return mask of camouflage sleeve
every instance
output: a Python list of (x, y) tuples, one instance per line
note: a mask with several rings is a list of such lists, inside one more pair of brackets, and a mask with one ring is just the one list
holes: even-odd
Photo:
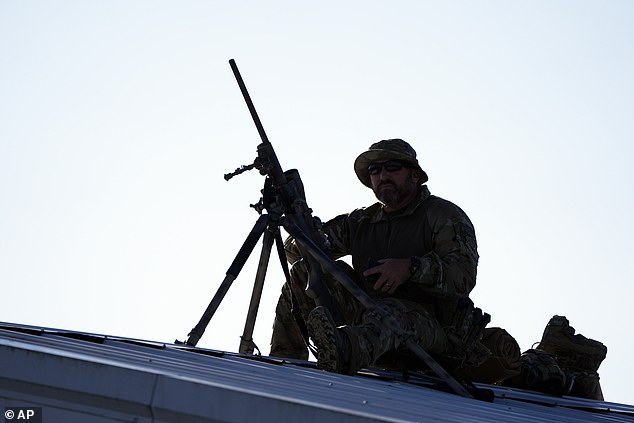
[(294, 238), (289, 235), (286, 239), (284, 243), (284, 248), (287, 260), (291, 265), (301, 258), (301, 255), (297, 246)]
[[(342, 214), (323, 224), (323, 230), (330, 246), (329, 251), (329, 256), (334, 260), (349, 254), (347, 235), (347, 220), (348, 214)], [(287, 259), (291, 264), (301, 258), (300, 252), (293, 238), (290, 235), (286, 240), (284, 244)]]
[(332, 219), (324, 224), (324, 231), (330, 246), (329, 256), (334, 260), (338, 259), (349, 254), (350, 254), (349, 243), (348, 219), (350, 215), (348, 214), (342, 214)]
[(474, 228), (467, 216), (455, 206), (455, 210), (450, 213), (436, 211), (430, 219), (430, 223), (433, 231), (432, 240), (432, 251), (424, 256), (417, 257), (420, 261), (420, 265), (409, 280), (426, 286), (426, 291), (440, 296), (455, 295), (463, 296), (471, 292), (475, 285), (478, 259), (477, 247)]

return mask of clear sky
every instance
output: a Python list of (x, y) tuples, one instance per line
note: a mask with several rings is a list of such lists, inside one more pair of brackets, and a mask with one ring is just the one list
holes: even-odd
[[(170, 342), (185, 339), (206, 308), (258, 214), (248, 205), (258, 201), (264, 178), (254, 171), (226, 182), (222, 175), (254, 160), (259, 138), (227, 61), (235, 58), (283, 168), (300, 168), (311, 209), (324, 220), (374, 202), (372, 192), (359, 183), (351, 168), (355, 157), (372, 143), (385, 138), (404, 138), (416, 148), (433, 193), (461, 205), (475, 224), (481, 258), (473, 301), (492, 315), (491, 325), (505, 327), (526, 350), (540, 340), (544, 326), (554, 314), (566, 315), (578, 332), (607, 344), (609, 353), (599, 372), (606, 399), (633, 404), (631, 356), (634, 352), (631, 262), (633, 253), (634, 61), (634, 2), (628, 1), (323, 1), (313, 4), (291, 1), (4, 1), (0, 2), (0, 276), (3, 292), (2, 321)], [(237, 351), (255, 274), (259, 245), (198, 344), (202, 347)], [(276, 260), (271, 262), (256, 326), (255, 343), (268, 355), (273, 312), (283, 277)]]

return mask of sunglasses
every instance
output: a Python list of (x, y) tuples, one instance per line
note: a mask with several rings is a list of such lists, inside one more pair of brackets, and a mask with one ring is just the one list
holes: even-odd
[(368, 166), (368, 171), (370, 175), (376, 175), (380, 173), (384, 167), (387, 172), (395, 172), (400, 170), (404, 167), (412, 167), (407, 164), (403, 162), (396, 160), (391, 160), (381, 163), (373, 163)]

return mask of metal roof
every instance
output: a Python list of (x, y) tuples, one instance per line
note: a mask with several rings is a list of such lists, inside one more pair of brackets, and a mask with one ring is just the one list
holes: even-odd
[(149, 422), (278, 422), (282, 421), (321, 422), (325, 421), (358, 422), (452, 422), (459, 421), (482, 422), (634, 422), (634, 406), (568, 397), (559, 398), (532, 392), (479, 384), (494, 391), (495, 397), (493, 403), (469, 399), (428, 387), (435, 381), (420, 374), (405, 382), (393, 373), (365, 371), (362, 375), (349, 376), (319, 371), (310, 362), (291, 362), (270, 357), (250, 356), (171, 344), (5, 323), (0, 323), (0, 407), (42, 407), (43, 422), (101, 422), (124, 421)]

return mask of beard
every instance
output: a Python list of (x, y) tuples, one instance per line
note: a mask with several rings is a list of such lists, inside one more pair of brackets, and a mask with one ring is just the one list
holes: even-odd
[(417, 182), (414, 177), (410, 177), (403, 184), (398, 185), (393, 181), (387, 180), (378, 185), (374, 192), (377, 199), (386, 206), (391, 207), (395, 207), (401, 204), (412, 192), (417, 190)]

